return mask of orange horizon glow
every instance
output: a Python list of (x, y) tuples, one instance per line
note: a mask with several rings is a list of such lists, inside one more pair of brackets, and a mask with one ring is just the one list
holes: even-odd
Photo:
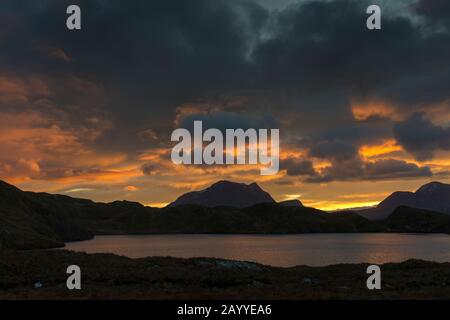
[[(0, 167), (0, 179), (29, 191), (59, 193), (90, 199), (101, 202), (110, 202), (122, 198), (155, 207), (163, 207), (184, 193), (205, 188), (219, 180), (227, 180), (246, 183), (256, 182), (279, 201), (287, 199), (298, 199), (307, 206), (311, 206), (324, 210), (333, 210), (376, 205), (390, 192), (398, 190), (415, 190), (423, 183), (429, 181), (428, 177), (407, 180), (403, 179), (378, 183), (359, 181), (348, 183), (340, 181), (318, 185), (305, 183), (297, 176), (288, 176), (285, 169), (281, 167), (277, 175), (260, 176), (261, 165), (186, 166), (173, 164), (170, 159), (171, 148), (167, 147), (140, 150), (134, 155), (119, 152), (109, 153), (93, 147), (91, 143), (112, 126), (109, 121), (91, 117), (85, 121), (81, 127), (73, 127), (39, 111), (22, 110), (24, 111), (0, 111), (0, 141), (2, 148)], [(370, 161), (386, 158), (401, 159), (419, 166), (428, 166), (437, 172), (450, 172), (450, 152), (439, 151), (433, 160), (422, 162), (417, 161), (391, 138), (374, 144), (366, 144), (359, 147), (360, 158)], [(280, 150), (280, 160), (294, 159), (311, 161), (315, 171), (321, 172), (332, 164), (329, 160), (309, 157), (308, 151), (293, 145), (284, 145)], [(1, 90), (20, 95), (34, 90), (46, 94), (45, 86), (39, 80), (27, 84), (19, 83), (9, 83)], [(355, 114), (361, 119), (374, 114), (389, 114), (387, 107), (376, 108), (374, 104), (366, 108), (354, 108)], [(144, 174), (142, 166), (148, 164), (154, 167)], [(360, 190), (351, 186), (362, 186)], [(246, 147), (257, 148), (247, 144)]]
[(349, 209), (361, 208), (366, 207), (370, 207), (378, 205), (380, 201), (357, 202), (341, 203), (337, 203), (325, 201), (303, 201), (302, 203), (306, 206), (308, 207), (312, 207), (320, 210), (327, 211), (333, 211)]

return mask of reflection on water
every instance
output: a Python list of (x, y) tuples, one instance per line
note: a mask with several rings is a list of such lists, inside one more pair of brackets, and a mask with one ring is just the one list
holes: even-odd
[(196, 257), (212, 257), (239, 260), (253, 261), (269, 265), (286, 267), (300, 265), (320, 266), (341, 263), (358, 263), (365, 262), (377, 264), (389, 262), (399, 262), (412, 258), (441, 262), (450, 261), (450, 236), (442, 234), (417, 235), (413, 234), (303, 234), (299, 235), (154, 235), (132, 236), (97, 236), (93, 240), (68, 243), (65, 249), (90, 253), (108, 252), (135, 258), (151, 256)]

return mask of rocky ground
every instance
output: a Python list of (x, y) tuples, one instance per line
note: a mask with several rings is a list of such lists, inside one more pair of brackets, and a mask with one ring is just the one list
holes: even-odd
[[(134, 259), (108, 254), (88, 254), (71, 252), (62, 250), (22, 251), (2, 250), (0, 254), (0, 299), (7, 299), (448, 299), (450, 295), (450, 263), (437, 263), (414, 260), (410, 260), (403, 263), (382, 265), (382, 290), (369, 291), (366, 287), (366, 272), (367, 264), (345, 264), (322, 267), (311, 267), (301, 266), (290, 268), (276, 268), (253, 263), (204, 258), (184, 259), (151, 257), (142, 259)], [(69, 291), (66, 287), (66, 267), (74, 264), (80, 266), (82, 271), (82, 290)]]

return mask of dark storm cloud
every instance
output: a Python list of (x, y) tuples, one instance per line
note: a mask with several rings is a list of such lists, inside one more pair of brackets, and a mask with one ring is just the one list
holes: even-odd
[(304, 159), (299, 159), (289, 158), (280, 161), (280, 169), (282, 170), (286, 170), (287, 175), (292, 176), (314, 176), (317, 174), (315, 170), (311, 161)]
[[(340, 170), (351, 173), (351, 167), (363, 169), (352, 176), (371, 176), (358, 158), (357, 151), (361, 145), (392, 137), (392, 122), (387, 120), (358, 122), (354, 120), (351, 111), (352, 98), (363, 101), (373, 99), (385, 100), (406, 113), (448, 100), (450, 87), (450, 32), (439, 27), (448, 21), (448, 3), (436, 0), (420, 0), (410, 13), (423, 18), (428, 27), (424, 28), (406, 15), (382, 15), (382, 31), (368, 31), (365, 26), (369, 1), (349, 0), (323, 1), (303, 1), (279, 10), (271, 10), (252, 0), (201, 0), (143, 1), (95, 0), (61, 1), (57, 0), (35, 1), (4, 0), (0, 4), (0, 45), (0, 71), (26, 76), (30, 74), (45, 77), (53, 94), (49, 99), (59, 108), (65, 110), (72, 124), (88, 110), (95, 109), (112, 123), (111, 129), (90, 142), (98, 150), (119, 150), (130, 154), (151, 147), (149, 139), (142, 139), (141, 132), (150, 129), (157, 133), (159, 142), (169, 140), (179, 106), (217, 94), (246, 96), (240, 112), (190, 113), (182, 117), (182, 125), (187, 125), (194, 120), (203, 120), (210, 127), (275, 127), (283, 119), (282, 136), (307, 138), (311, 156), (332, 161), (334, 166), (326, 176), (337, 177)], [(72, 32), (65, 29), (65, 8), (72, 3), (81, 4), (83, 23), (82, 31)], [(408, 136), (397, 133), (406, 149), (416, 155), (422, 154), (425, 147), (414, 148)], [(101, 88), (96, 95), (83, 88)], [(429, 133), (425, 130), (418, 133), (424, 135), (423, 140), (429, 140)], [(67, 82), (67, 78), (80, 80)]]
[(365, 11), (366, 1), (345, 1), (311, 2), (291, 8), (280, 13), (272, 39), (262, 42), (254, 51), (253, 57), (264, 67), (267, 82), (271, 87), (297, 85), (299, 92), (326, 92), (330, 90), (340, 90), (343, 95), (361, 98), (386, 100), (400, 107), (409, 108), (425, 103), (445, 100), (450, 90), (450, 81), (444, 81), (450, 77), (450, 35), (447, 31), (436, 34), (428, 34), (406, 17), (383, 16), (383, 30), (379, 32), (370, 32), (361, 25), (366, 19)]
[[(285, 159), (280, 162), (281, 169), (285, 169), (287, 174), (291, 176), (299, 176), (304, 181), (310, 183), (324, 183), (336, 181), (351, 181), (390, 180), (402, 178), (423, 177), (433, 176), (430, 168), (426, 166), (421, 166), (401, 160), (395, 159), (380, 159), (372, 161), (366, 160), (361, 156), (358, 149), (354, 144), (338, 140), (325, 140), (315, 143), (313, 139), (309, 141), (303, 141), (300, 143), (306, 151), (308, 156), (307, 158), (295, 158)], [(311, 158), (323, 160), (327, 160), (331, 163), (324, 168), (318, 169), (314, 168)]]
[(352, 143), (336, 139), (322, 140), (318, 142), (311, 140), (300, 141), (300, 143), (306, 151), (309, 158), (328, 160), (331, 164), (317, 171), (313, 166), (311, 160), (297, 159), (289, 159), (283, 160), (280, 164), (282, 169), (286, 169), (288, 175), (297, 176), (303, 176), (304, 182), (315, 183), (323, 183), (335, 181), (380, 180), (388, 180), (401, 178), (422, 177), (432, 176), (431, 168), (425, 166), (421, 166), (401, 160), (393, 159), (381, 159), (373, 161), (366, 160), (360, 155), (356, 138)]
[(215, 113), (203, 114), (190, 114), (182, 118), (182, 120), (179, 126), (187, 129), (193, 132), (193, 125), (194, 121), (202, 121), (203, 129), (204, 130), (211, 128), (216, 128), (224, 132), (227, 129), (241, 129), (246, 130), (250, 128), (263, 128), (270, 129), (279, 127), (279, 125), (272, 115), (258, 115), (242, 114), (231, 112), (213, 112)]
[(383, 16), (383, 32), (370, 32), (364, 27), (368, 2), (343, 0), (326, 2), (311, 2), (291, 7), (279, 14), (273, 38), (262, 43), (254, 52), (254, 58), (266, 67), (273, 85), (274, 79), (284, 83), (288, 81), (297, 83), (305, 89), (313, 87), (319, 89), (334, 87), (343, 87), (365, 89), (371, 89), (400, 78), (410, 72), (412, 67), (418, 67), (431, 58), (445, 58), (444, 54), (426, 46), (434, 43), (422, 38), (419, 30), (405, 17)]
[[(178, 105), (197, 99), (210, 90), (221, 90), (235, 84), (240, 85), (245, 83), (247, 75), (251, 73), (244, 57), (251, 42), (251, 35), (268, 13), (253, 2), (237, 1), (142, 1), (48, 1), (3, 1), (0, 5), (1, 11), (14, 18), (7, 21), (10, 31), (7, 37), (3, 37), (0, 58), (0, 70), (11, 70), (15, 73), (44, 75), (55, 89), (54, 102), (69, 113), (74, 102), (72, 87), (58, 88), (61, 78), (75, 76), (104, 86), (107, 95), (101, 104), (116, 127), (96, 141), (96, 148), (131, 152), (144, 147), (136, 137), (136, 132), (150, 126), (165, 136), (169, 136), (172, 126), (174, 111)], [(82, 31), (70, 32), (65, 28), (66, 6), (75, 2), (82, 7)], [(80, 97), (89, 97), (88, 93), (75, 96)], [(87, 108), (87, 103), (76, 103)], [(54, 59), (58, 51), (60, 59)]]
[(366, 164), (366, 175), (367, 179), (373, 180), (392, 179), (397, 178), (420, 177), (429, 177), (433, 175), (429, 167), (426, 166), (420, 167), (413, 163), (408, 163), (404, 161), (400, 160), (390, 159), (382, 159), (374, 162), (370, 162)]
[(428, 119), (426, 117), (424, 113), (416, 113), (404, 121), (397, 123), (394, 128), (394, 135), (399, 144), (403, 146), (404, 149), (412, 154), (418, 161), (431, 160), (434, 152), (438, 150), (450, 150), (450, 128), (445, 128), (434, 124)]
[[(142, 97), (163, 98), (191, 98), (208, 90), (225, 90), (293, 88), (302, 96), (310, 96), (311, 90), (327, 92), (338, 89), (344, 95), (357, 88), (360, 95), (405, 79), (414, 71), (426, 77), (422, 67), (432, 64), (450, 67), (447, 58), (450, 52), (449, 34), (442, 34), (438, 37), (423, 37), (420, 30), (406, 17), (383, 16), (383, 32), (369, 32), (365, 27), (367, 1), (344, 0), (323, 2), (317, 1), (295, 4), (282, 11), (269, 11), (254, 1), (229, 0), (157, 1), (76, 1), (83, 9), (83, 29), (77, 33), (65, 30), (65, 7), (74, 1), (47, 1), (35, 2), (7, 1), (0, 5), (5, 12), (15, 16), (22, 23), (16, 23), (14, 30), (4, 41), (10, 52), (1, 58), (11, 66), (28, 70), (32, 68), (47, 72), (72, 72), (93, 75), (110, 84), (115, 84), (131, 93)], [(42, 46), (64, 50), (68, 59), (52, 59), (38, 52)]]
[[(419, 110), (435, 104), (441, 103), (449, 98), (450, 86), (450, 67), (448, 62), (450, 59), (447, 58), (447, 62), (443, 62), (437, 63), (433, 60), (425, 60), (415, 68), (411, 70), (408, 77), (394, 83), (385, 85), (381, 88), (374, 91), (373, 95), (394, 103), (397, 108), (402, 111)], [(428, 44), (436, 50), (441, 50), (446, 46), (450, 44), (448, 36), (438, 35), (435, 44)], [(450, 50), (445, 49), (448, 55)], [(441, 65), (441, 70), (438, 69)], [(430, 70), (431, 67), (435, 70)]]
[(316, 144), (310, 148), (310, 155), (317, 158), (326, 159), (330, 159), (338, 161), (352, 159), (356, 156), (358, 151), (353, 144), (352, 144), (337, 140), (332, 141), (322, 141)]
[(146, 175), (150, 175), (155, 173), (159, 171), (162, 168), (158, 165), (153, 163), (147, 163), (141, 166), (141, 168), (142, 172)]
[(417, 4), (415, 9), (418, 14), (436, 22), (443, 22), (450, 26), (450, 2), (446, 0), (419, 0)]
[[(17, 53), (6, 57), (8, 62), (21, 68), (32, 66), (46, 68), (46, 71), (67, 70), (91, 73), (114, 81), (129, 80), (134, 85), (142, 85), (144, 80), (147, 88), (171, 90), (182, 84), (184, 91), (188, 88), (198, 90), (199, 86), (213, 87), (218, 83), (225, 83), (238, 80), (248, 73), (244, 57), (251, 42), (252, 35), (265, 18), (267, 12), (253, 2), (220, 0), (212, 2), (205, 0), (181, 1), (146, 1), (138, 0), (130, 2), (118, 1), (84, 0), (80, 1), (42, 1), (25, 4), (21, 1), (7, 1), (1, 5), (2, 9), (15, 15), (22, 21), (5, 41)], [(44, 45), (62, 46), (69, 56), (73, 57), (73, 65), (60, 64), (50, 59), (35, 54), (35, 47)], [(72, 3), (78, 3), (82, 9), (83, 29), (77, 32), (68, 31), (65, 27), (65, 8)], [(12, 42), (18, 38), (22, 39), (15, 46)]]
[(366, 120), (357, 122), (353, 121), (342, 122), (330, 128), (322, 129), (319, 135), (317, 135), (317, 139), (346, 141), (346, 143), (350, 143), (357, 147), (366, 144), (373, 144), (388, 138), (392, 136), (392, 128), (393, 122), (388, 119), (381, 119), (374, 117)]
[(429, 167), (425, 166), (419, 166), (413, 163), (408, 163), (402, 160), (390, 159), (384, 159), (371, 162), (364, 162), (359, 156), (352, 159), (338, 161), (334, 161), (331, 166), (327, 167), (319, 174), (312, 175), (306, 179), (306, 182), (313, 183), (324, 183), (336, 181), (356, 181), (360, 180), (371, 181), (392, 180), (402, 178), (431, 177), (432, 173)]
[(307, 149), (310, 156), (321, 159), (338, 160), (346, 160), (351, 159), (357, 156), (360, 147), (366, 144), (375, 144), (391, 136), (391, 125), (389, 121), (384, 120), (385, 124), (382, 125), (378, 124), (374, 125), (369, 121), (362, 122), (355, 125), (350, 124), (337, 126), (331, 129), (323, 129), (318, 134), (308, 138), (297, 141), (296, 146), (302, 149)]

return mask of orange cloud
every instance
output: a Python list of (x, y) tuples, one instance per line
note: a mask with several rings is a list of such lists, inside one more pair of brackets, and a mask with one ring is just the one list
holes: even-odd
[(400, 118), (396, 111), (394, 107), (386, 103), (377, 101), (372, 101), (364, 103), (356, 102), (352, 102), (351, 109), (354, 119), (360, 121), (367, 120), (368, 118), (378, 116), (376, 117), (388, 118), (397, 120)]
[(48, 57), (51, 58), (64, 61), (67, 62), (71, 62), (72, 60), (64, 51), (63, 49), (59, 48), (50, 48), (50, 49), (47, 54), (48, 54)]
[(396, 143), (395, 139), (390, 139), (385, 141), (381, 144), (375, 145), (364, 145), (360, 147), (359, 152), (362, 157), (366, 159), (367, 159), (384, 155), (386, 155), (399, 151), (403, 151), (403, 148)]
[(447, 126), (450, 122), (450, 100), (446, 100), (442, 102), (435, 105), (427, 105), (422, 108), (422, 111), (427, 113), (428, 116), (432, 122), (438, 125)]
[(37, 77), (33, 76), (28, 77), (25, 79), (7, 75), (0, 74), (0, 106), (7, 107), (28, 107), (30, 104), (30, 99), (34, 99), (45, 98), (49, 96), (51, 92), (45, 81)]
[[(20, 183), (31, 179), (44, 180), (59, 180), (63, 183), (73, 183), (77, 182), (106, 180), (111, 181), (117, 181), (119, 176), (123, 177), (130, 174), (130, 169), (117, 169), (117, 166), (125, 162), (127, 158), (125, 154), (102, 154), (92, 149), (85, 144), (92, 134), (88, 128), (67, 126), (63, 129), (63, 124), (38, 112), (28, 110), (23, 112), (5, 111), (0, 112), (0, 144), (2, 148), (0, 155), (0, 179), (4, 179), (14, 183)], [(137, 166), (133, 174), (140, 172)]]

